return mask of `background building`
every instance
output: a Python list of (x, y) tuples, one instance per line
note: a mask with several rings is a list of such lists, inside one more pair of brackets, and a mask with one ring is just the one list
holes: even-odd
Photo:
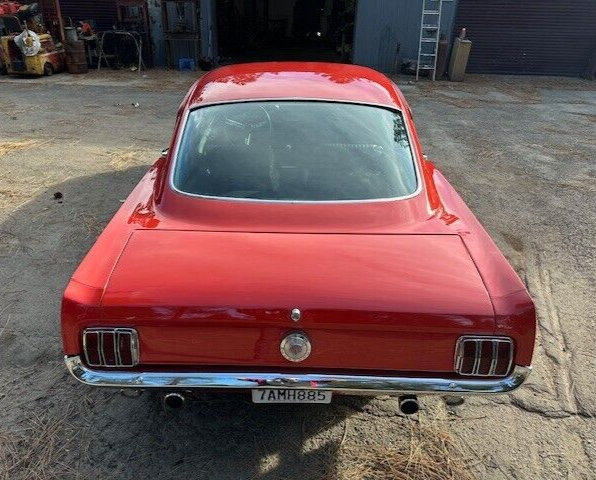
[[(98, 29), (125, 28), (141, 29), (147, 40), (147, 46), (153, 65), (178, 68), (180, 59), (191, 58), (205, 68), (215, 64), (243, 61), (300, 59), (353, 62), (391, 73), (399, 71), (403, 60), (417, 58), (423, 0), (60, 0), (62, 15), (74, 20), (93, 20)], [(443, 0), (440, 33), (448, 41), (464, 27), (473, 43), (468, 66), (468, 72), (479, 73), (542, 74), (577, 76), (582, 74), (596, 51), (596, 0)], [(53, 0), (42, 0), (44, 15), (51, 21), (55, 20)], [(426, 0), (427, 5), (439, 5), (439, 0)], [(169, 25), (163, 25), (167, 14)]]

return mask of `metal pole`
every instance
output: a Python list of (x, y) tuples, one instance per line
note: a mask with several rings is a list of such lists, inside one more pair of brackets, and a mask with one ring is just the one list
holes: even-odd
[(62, 43), (65, 43), (65, 37), (63, 21), (60, 5), (59, 0), (53, 0), (55, 12), (58, 20), (58, 24), (60, 36)]

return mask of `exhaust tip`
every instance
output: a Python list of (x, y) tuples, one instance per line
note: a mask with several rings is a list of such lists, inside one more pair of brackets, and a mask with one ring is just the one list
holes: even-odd
[(419, 404), (416, 396), (399, 396), (399, 407), (401, 412), (406, 415), (411, 415), (416, 414), (419, 410)]
[(185, 406), (185, 398), (182, 394), (178, 393), (169, 393), (164, 396), (163, 403), (166, 410), (178, 410)]

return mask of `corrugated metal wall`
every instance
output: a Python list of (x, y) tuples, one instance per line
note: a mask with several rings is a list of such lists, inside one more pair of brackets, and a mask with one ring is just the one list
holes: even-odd
[[(400, 61), (405, 58), (417, 58), (421, 16), (423, 0), (358, 0), (357, 10), (353, 56), (354, 63), (371, 67), (384, 72), (394, 72), (397, 42), (401, 44), (399, 56)], [(441, 31), (449, 40), (452, 35), (456, 4), (456, 0), (443, 0)]]
[(468, 37), (473, 43), (468, 65), (468, 72), (484, 73), (581, 75), (592, 53), (596, 47), (596, 0), (459, 0), (455, 26), (457, 31), (463, 27), (467, 27)]
[[(46, 0), (46, 1), (41, 2), (41, 11), (45, 22), (50, 22), (54, 20), (56, 16), (54, 6), (52, 2)], [(20, 3), (30, 4), (35, 2), (28, 0)]]
[(72, 17), (73, 21), (88, 20), (92, 19), (96, 22), (96, 26), (99, 31), (110, 30), (117, 20), (116, 0), (60, 0), (60, 4), (63, 17)]
[[(60, 0), (60, 3), (62, 15), (65, 20), (65, 26), (69, 26), (68, 18), (72, 19), (73, 23), (84, 20), (95, 20), (98, 31), (112, 30), (114, 25), (117, 21), (117, 17), (116, 0)], [(55, 23), (56, 19), (56, 14), (53, 0), (22, 0), (21, 3), (39, 3), (43, 14), (44, 21), (48, 24)], [(56, 38), (58, 38), (58, 31), (57, 27), (49, 28)]]

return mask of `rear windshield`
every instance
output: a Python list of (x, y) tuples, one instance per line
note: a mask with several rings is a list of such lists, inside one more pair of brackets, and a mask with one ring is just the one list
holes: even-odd
[(398, 112), (372, 106), (340, 103), (296, 101), (272, 102), (268, 101), (227, 104), (204, 107), (190, 112), (178, 151), (173, 177), (173, 185), (179, 191), (196, 195), (245, 199), (289, 201), (332, 201), (365, 200), (408, 196), (416, 191), (417, 181), (413, 159), (402, 115)]

